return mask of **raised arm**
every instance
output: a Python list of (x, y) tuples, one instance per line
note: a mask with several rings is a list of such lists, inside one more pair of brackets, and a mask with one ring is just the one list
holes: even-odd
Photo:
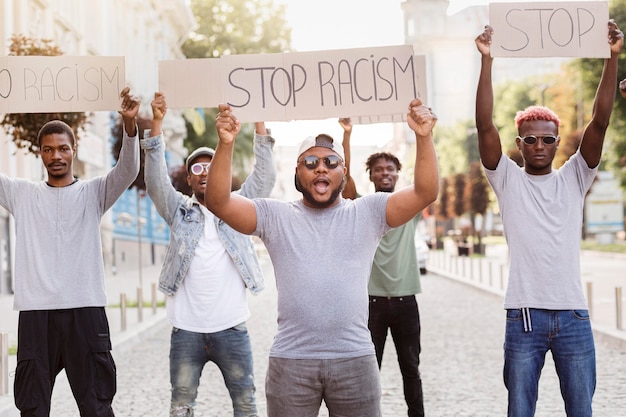
[(216, 127), (219, 139), (207, 178), (206, 188), (212, 192), (205, 193), (205, 204), (215, 215), (224, 221), (234, 229), (242, 233), (251, 234), (256, 228), (256, 211), (252, 200), (235, 193), (231, 193), (232, 170), (231, 170), (234, 141), (241, 128), (240, 123), (233, 114), (230, 105), (220, 104), (216, 122)]
[(342, 193), (343, 198), (355, 199), (357, 196), (356, 186), (354, 180), (351, 176), (350, 169), (351, 155), (350, 140), (353, 126), (350, 118), (340, 118), (338, 121), (344, 131), (342, 144), (345, 158), (344, 165), (346, 168), (346, 183)]
[(119, 113), (122, 117), (124, 126), (122, 144), (117, 163), (103, 178), (106, 183), (104, 189), (106, 190), (105, 195), (103, 209), (108, 210), (137, 177), (140, 169), (140, 157), (137, 125), (136, 120), (137, 114), (141, 103), (140, 99), (132, 94), (129, 87), (125, 87), (120, 93), (121, 103)]
[(252, 198), (265, 198), (269, 197), (276, 181), (276, 171), (273, 154), (273, 149), (275, 142), (269, 129), (267, 129), (264, 122), (255, 122), (255, 132), (253, 140), (254, 152), (254, 164), (253, 169), (242, 185), (238, 193), (245, 197)]
[(150, 134), (154, 137), (162, 134), (162, 126), (163, 120), (167, 112), (167, 105), (165, 97), (163, 93), (159, 92), (155, 92), (151, 105), (153, 116), (151, 129)]
[(122, 100), (121, 109), (118, 111), (122, 117), (125, 130), (129, 137), (133, 137), (137, 135), (137, 124), (136, 119), (141, 103), (140, 99), (133, 95), (132, 95), (129, 87), (125, 87), (120, 93), (120, 97)]
[(483, 165), (488, 169), (492, 170), (496, 168), (502, 154), (501, 140), (493, 119), (494, 98), (492, 82), (492, 69), (493, 59), (490, 54), (493, 30), (491, 26), (487, 25), (484, 30), (475, 40), (478, 50), (481, 54), (481, 68), (476, 96), (476, 101), (475, 118), (478, 135), (480, 157)]
[(608, 23), (608, 41), (610, 45), (611, 54), (609, 58), (605, 60), (603, 70), (594, 101), (592, 117), (583, 134), (580, 149), (581, 154), (590, 168), (596, 167), (600, 161), (605, 133), (608, 127), (615, 97), (615, 92), (617, 85), (617, 77), (618, 57), (624, 42), (624, 35), (612, 19)]
[(387, 224), (392, 227), (397, 227), (407, 222), (438, 198), (439, 181), (437, 161), (432, 132), (437, 120), (430, 108), (422, 104), (421, 99), (415, 99), (410, 103), (407, 118), (407, 122), (409, 126), (415, 133), (416, 146), (415, 165), (413, 184), (405, 187), (392, 193), (388, 201), (386, 210)]
[(167, 112), (167, 106), (166, 99), (163, 93), (159, 92), (155, 92), (151, 105), (153, 116), (150, 134), (150, 137), (146, 137), (141, 141), (141, 145), (145, 153), (144, 176), (147, 191), (158, 212), (169, 225), (176, 213), (179, 201), (179, 194), (172, 184), (165, 158), (165, 142), (162, 136), (162, 126), (163, 120)]

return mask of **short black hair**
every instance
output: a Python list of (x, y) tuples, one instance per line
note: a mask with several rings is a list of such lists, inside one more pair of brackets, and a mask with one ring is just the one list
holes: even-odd
[(377, 160), (382, 159), (390, 161), (396, 165), (397, 171), (401, 171), (402, 165), (398, 158), (394, 155), (388, 152), (379, 152), (373, 154), (369, 156), (365, 164), (366, 168), (366, 172), (370, 172), (373, 165)]
[(38, 133), (37, 144), (40, 148), (42, 138), (47, 135), (54, 134), (66, 134), (70, 139), (72, 143), (73, 148), (76, 144), (75, 136), (73, 129), (66, 123), (60, 120), (51, 120), (42, 126)]

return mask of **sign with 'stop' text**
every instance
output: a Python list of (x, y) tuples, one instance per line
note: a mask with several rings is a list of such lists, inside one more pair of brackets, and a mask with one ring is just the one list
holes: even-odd
[(490, 23), (494, 30), (490, 54), (495, 57), (569, 57), (610, 58), (610, 46), (608, 42), (608, 25), (609, 18), (608, 3), (604, 1), (586, 1), (584, 2), (549, 2), (527, 3), (493, 3), (489, 4)]
[(165, 61), (159, 63), (159, 88), (166, 96), (170, 108), (198, 107), (214, 107), (223, 102), (232, 106), (239, 120), (243, 122), (262, 121), (280, 121), (345, 117), (406, 114), (409, 102), (417, 96), (425, 101), (425, 64), (423, 59), (416, 58), (410, 45), (294, 53), (235, 55), (212, 59)]
[(119, 95), (125, 84), (125, 76), (124, 57), (74, 56), (9, 56), (0, 58), (0, 113), (43, 113), (64, 112), (107, 111), (118, 110), (120, 102)]

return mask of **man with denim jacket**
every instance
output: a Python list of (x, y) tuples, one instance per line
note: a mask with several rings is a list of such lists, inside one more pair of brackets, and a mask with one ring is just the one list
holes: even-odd
[[(205, 208), (204, 201), (206, 179), (214, 151), (206, 147), (198, 148), (189, 155), (186, 162), (188, 181), (194, 195), (190, 197), (175, 190), (171, 183), (166, 164), (161, 127), (167, 108), (164, 94), (156, 92), (152, 102), (153, 122), (150, 138), (142, 140), (141, 145), (145, 152), (145, 179), (148, 193), (160, 214), (170, 227), (171, 235), (159, 281), (159, 289), (168, 295), (167, 313), (172, 326), (170, 353), (170, 377), (172, 388), (170, 416), (192, 416), (202, 369), (209, 360), (220, 368), (233, 403), (234, 417), (257, 416), (251, 346), (245, 322), (250, 316), (245, 293), (246, 286), (254, 295), (264, 288), (262, 272), (250, 237), (236, 232)], [(272, 152), (274, 139), (268, 135), (263, 123), (257, 123), (254, 140), (255, 162), (253, 171), (237, 193), (250, 198), (268, 197), (275, 183), (276, 176)]]

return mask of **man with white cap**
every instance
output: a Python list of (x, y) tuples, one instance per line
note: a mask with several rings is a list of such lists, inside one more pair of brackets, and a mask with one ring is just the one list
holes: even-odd
[[(236, 232), (205, 208), (204, 199), (210, 188), (206, 186), (206, 179), (214, 153), (213, 149), (206, 147), (197, 148), (187, 157), (186, 166), (188, 174), (187, 180), (193, 192), (191, 197), (175, 190), (169, 177), (165, 159), (164, 142), (161, 131), (162, 121), (167, 109), (165, 98), (161, 93), (156, 93), (152, 105), (153, 114), (152, 137), (143, 140), (141, 144), (146, 153), (145, 164), (145, 179), (148, 193), (159, 213), (171, 228), (170, 240), (159, 281), (159, 289), (167, 295), (167, 315), (173, 327), (170, 348), (170, 377), (172, 389), (170, 417), (193, 416), (200, 378), (204, 365), (211, 360), (219, 367), (232, 400), (235, 417), (259, 416), (256, 403), (251, 345), (245, 321), (250, 317), (246, 296), (246, 287), (255, 295), (264, 288), (262, 271), (254, 250), (250, 237)], [(254, 150), (256, 159), (253, 171), (236, 193), (251, 198), (269, 196), (274, 185), (276, 176), (272, 153), (274, 141), (265, 128), (264, 122), (255, 124)]]
[(323, 399), (332, 416), (380, 417), (381, 388), (375, 352), (367, 325), (368, 305), (367, 285), (373, 257), (379, 241), (387, 231), (406, 222), (436, 199), (438, 188), (437, 161), (432, 139), (436, 116), (416, 98), (409, 105), (408, 124), (416, 135), (416, 157), (414, 183), (393, 193), (377, 193), (354, 200), (342, 199), (341, 191), (345, 184), (344, 154), (340, 143), (325, 134), (305, 139), (299, 147), (295, 175), (295, 185), (304, 197), (300, 201), (286, 202), (270, 199), (249, 199), (230, 193), (232, 149), (241, 126), (228, 105), (221, 105), (216, 122), (219, 139), (206, 185), (213, 191), (204, 198), (208, 208), (239, 232), (257, 235), (264, 241), (274, 266), (278, 296), (278, 331), (271, 349), (266, 381), (267, 417), (292, 417), (317, 416)]

